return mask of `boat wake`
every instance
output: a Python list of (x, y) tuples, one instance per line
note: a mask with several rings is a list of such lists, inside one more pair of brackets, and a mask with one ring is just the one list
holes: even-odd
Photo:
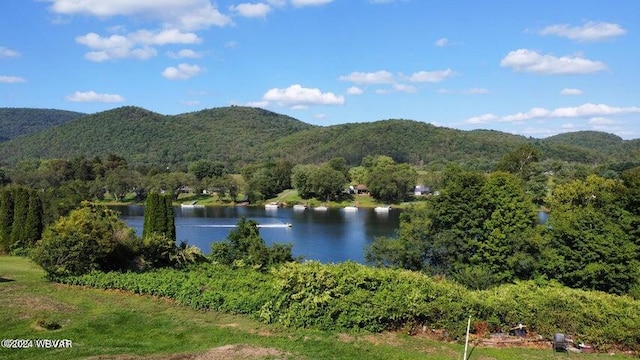
[[(195, 227), (216, 228), (233, 228), (237, 227), (237, 225), (231, 224), (203, 224), (199, 225), (178, 225), (176, 226), (183, 227)], [(292, 224), (288, 223), (284, 223), (286, 224), (258, 224), (257, 227), (260, 228), (288, 228), (292, 227)]]

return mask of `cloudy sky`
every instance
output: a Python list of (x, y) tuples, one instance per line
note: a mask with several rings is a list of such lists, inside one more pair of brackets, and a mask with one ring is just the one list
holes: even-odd
[(128, 105), (139, 106), (163, 114), (175, 114), (231, 105), (262, 107), (318, 126), (401, 118), (461, 129), (492, 129), (539, 138), (570, 131), (597, 130), (616, 134), (626, 139), (640, 138), (640, 0), (520, 0), (258, 0), (254, 2), (215, 0), (0, 0), (0, 107), (30, 107), (63, 109), (91, 113)]

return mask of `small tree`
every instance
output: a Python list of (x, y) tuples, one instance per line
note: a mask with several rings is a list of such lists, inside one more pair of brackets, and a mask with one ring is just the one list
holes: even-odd
[(239, 261), (247, 265), (262, 269), (264, 269), (273, 264), (286, 262), (294, 260), (291, 252), (291, 245), (275, 244), (272, 248), (268, 247), (260, 236), (257, 222), (253, 220), (247, 220), (244, 216), (237, 222), (237, 227), (230, 232), (225, 242), (220, 242), (212, 244), (211, 253), (210, 257), (214, 261), (224, 264), (230, 265)]

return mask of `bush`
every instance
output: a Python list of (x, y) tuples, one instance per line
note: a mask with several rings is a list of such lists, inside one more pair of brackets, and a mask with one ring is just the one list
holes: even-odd
[(79, 275), (95, 270), (101, 270), (105, 271), (129, 267), (139, 250), (139, 243), (135, 236), (133, 229), (128, 228), (118, 217), (117, 213), (102, 206), (84, 204), (84, 206), (71, 212), (67, 217), (60, 218), (57, 222), (46, 229), (41, 240), (37, 244), (32, 253), (33, 260), (41, 266), (51, 276)]

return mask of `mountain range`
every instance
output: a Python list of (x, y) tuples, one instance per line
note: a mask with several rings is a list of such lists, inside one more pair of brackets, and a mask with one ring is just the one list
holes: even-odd
[(608, 133), (589, 131), (566, 133), (542, 139), (530, 138), (492, 130), (480, 130), (466, 131), (436, 126), (412, 120), (394, 119), (327, 126), (318, 126), (305, 123), (294, 118), (262, 109), (236, 106), (216, 108), (175, 115), (163, 115), (139, 107), (128, 106), (91, 114), (52, 109), (0, 108), (0, 165), (10, 166), (26, 159), (93, 157), (114, 154), (124, 157), (132, 165), (182, 166), (199, 159), (208, 159), (239, 165), (270, 160), (285, 159), (297, 163), (318, 163), (336, 157), (344, 157), (350, 165), (358, 165), (366, 155), (389, 155), (399, 162), (418, 164), (453, 161), (480, 164), (494, 163), (506, 153), (525, 143), (532, 143), (541, 149), (543, 158), (591, 164), (600, 164), (608, 162), (636, 162), (640, 157), (640, 139), (626, 140)]

